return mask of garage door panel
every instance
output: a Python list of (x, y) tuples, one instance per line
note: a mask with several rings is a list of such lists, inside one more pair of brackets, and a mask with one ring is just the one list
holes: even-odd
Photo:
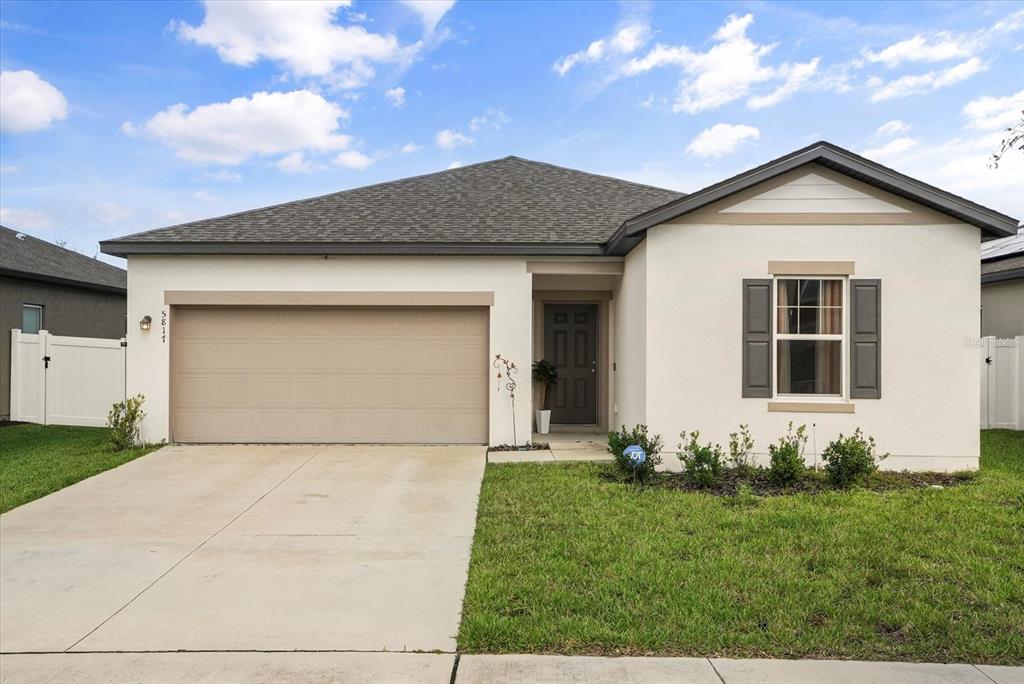
[(487, 309), (295, 307), (289, 308), (225, 307), (176, 307), (172, 332), (172, 438), (185, 442), (449, 442), (486, 443), (489, 369)]

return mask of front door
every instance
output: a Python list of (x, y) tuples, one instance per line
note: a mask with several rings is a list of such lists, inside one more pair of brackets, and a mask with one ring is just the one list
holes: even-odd
[(598, 306), (594, 304), (546, 304), (545, 309), (545, 358), (556, 365), (559, 377), (555, 390), (552, 408), (551, 422), (557, 424), (597, 424), (597, 368)]

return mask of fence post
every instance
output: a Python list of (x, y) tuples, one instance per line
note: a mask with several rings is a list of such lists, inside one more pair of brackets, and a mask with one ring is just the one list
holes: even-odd
[(11, 420), (17, 420), (21, 413), (20, 401), (21, 401), (18, 382), (20, 365), (20, 343), (21, 329), (14, 328), (10, 330), (11, 336), (11, 348), (9, 390), (9, 416)]
[(38, 383), (39, 390), (38, 395), (39, 405), (37, 414), (41, 424), (45, 425), (49, 424), (47, 413), (47, 362), (43, 359), (49, 355), (49, 332), (41, 329), (38, 333), (38, 357), (37, 361)]
[(1020, 430), (1024, 430), (1024, 335), (1015, 337), (1016, 347), (1015, 352), (1015, 374), (1016, 380), (1014, 394), (1015, 398), (1016, 418), (1016, 429)]

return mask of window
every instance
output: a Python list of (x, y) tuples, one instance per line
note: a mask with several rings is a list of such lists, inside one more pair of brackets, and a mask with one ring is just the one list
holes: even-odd
[(36, 334), (43, 326), (43, 307), (39, 305), (29, 304), (23, 304), (22, 332), (28, 334)]
[(839, 397), (843, 395), (843, 314), (844, 280), (836, 278), (777, 278), (776, 283), (776, 323), (775, 346), (777, 387), (776, 395), (811, 395)]

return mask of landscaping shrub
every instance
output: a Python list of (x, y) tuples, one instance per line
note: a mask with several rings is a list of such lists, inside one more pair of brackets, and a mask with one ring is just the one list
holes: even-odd
[(794, 432), (792, 421), (788, 427), (787, 434), (778, 440), (778, 444), (769, 446), (770, 457), (769, 478), (775, 485), (784, 485), (791, 484), (797, 481), (803, 473), (806, 467), (803, 458), (803, 451), (807, 440), (806, 425), (801, 425)]
[[(647, 425), (637, 425), (628, 431), (624, 425), (619, 431), (613, 431), (608, 434), (608, 451), (614, 457), (617, 467), (622, 473), (631, 477), (635, 474), (639, 480), (644, 481), (655, 472), (655, 466), (661, 463), (661, 458), (659, 454), (662, 444), (660, 435), (650, 435)], [(646, 461), (635, 469), (623, 452), (629, 446), (636, 444), (643, 448), (647, 455)]]
[(752, 470), (754, 465), (752, 455), (754, 443), (749, 430), (749, 425), (739, 425), (739, 432), (730, 433), (729, 438), (729, 460), (733, 467), (742, 473), (747, 474)]
[(114, 451), (124, 451), (140, 444), (140, 423), (146, 414), (141, 408), (145, 398), (142, 393), (119, 402), (114, 403), (108, 415), (107, 426), (111, 429), (110, 434), (112, 445)]
[(690, 432), (688, 436), (685, 431), (679, 436), (685, 440), (689, 437), (689, 443), (679, 445), (680, 450), (677, 454), (681, 461), (687, 476), (695, 483), (703, 487), (710, 487), (715, 485), (721, 480), (724, 453), (720, 445), (709, 443), (703, 446), (699, 444), (699, 431)]
[(875, 456), (875, 442), (872, 436), (865, 439), (859, 427), (852, 436), (845, 437), (841, 433), (838, 438), (827, 445), (822, 453), (822, 459), (825, 463), (825, 470), (830, 481), (834, 486), (845, 488), (863, 480), (878, 469), (878, 462), (886, 458), (888, 454)]

